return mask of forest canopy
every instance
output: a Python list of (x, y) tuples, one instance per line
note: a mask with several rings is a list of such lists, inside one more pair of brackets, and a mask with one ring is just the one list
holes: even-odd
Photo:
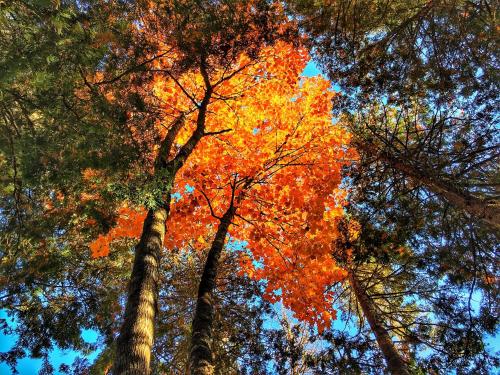
[[(498, 2), (486, 0), (289, 0), (9, 0), (0, 2), (0, 372), (28, 374), (344, 374), (491, 374), (499, 371), (498, 314), (500, 208), (499, 195), (499, 43)], [(60, 363), (59, 351), (70, 351), (73, 361)]]

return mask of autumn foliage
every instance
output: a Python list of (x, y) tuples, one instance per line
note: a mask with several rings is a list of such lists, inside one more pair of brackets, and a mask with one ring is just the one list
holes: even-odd
[[(236, 181), (237, 213), (229, 231), (232, 239), (245, 242), (247, 251), (241, 254), (240, 271), (257, 280), (266, 280), (266, 298), (273, 302), (280, 300), (295, 313), (298, 319), (317, 324), (319, 331), (326, 327), (335, 316), (332, 306), (332, 294), (326, 290), (328, 286), (345, 278), (347, 274), (332, 258), (333, 246), (338, 235), (337, 224), (344, 214), (346, 191), (340, 187), (342, 167), (349, 164), (356, 154), (348, 147), (349, 135), (341, 126), (332, 124), (330, 109), (332, 98), (337, 94), (330, 89), (330, 82), (322, 77), (305, 78), (300, 75), (308, 60), (308, 54), (303, 50), (285, 43), (279, 43), (273, 47), (262, 50), (256, 62), (243, 54), (231, 71), (212, 72), (213, 78), (233, 74), (215, 89), (206, 120), (206, 130), (210, 135), (204, 137), (177, 176), (165, 242), (166, 248), (203, 249), (209, 241), (220, 216), (227, 210)], [(165, 114), (164, 120), (155, 124), (159, 135), (164, 137), (173, 118), (180, 113), (186, 113), (185, 125), (177, 135), (175, 143), (181, 146), (195, 129), (194, 111), (189, 110), (202, 93), (203, 77), (196, 73), (186, 73), (177, 80), (169, 80), (158, 74), (152, 82), (152, 89)], [(94, 257), (107, 256), (111, 242), (122, 237), (139, 238), (145, 214), (143, 210), (125, 205), (119, 210), (116, 225), (108, 233), (101, 235), (90, 246)], [(168, 59), (158, 59), (157, 68), (170, 63)], [(152, 145), (152, 158), (159, 147)]]

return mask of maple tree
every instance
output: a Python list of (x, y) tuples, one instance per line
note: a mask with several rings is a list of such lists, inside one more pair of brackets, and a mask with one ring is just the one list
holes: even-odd
[[(215, 136), (203, 138), (177, 176), (173, 189), (182, 195), (172, 205), (165, 242), (166, 248), (204, 247), (208, 228), (221, 218), (226, 208), (235, 205), (234, 210), (226, 220), (226, 227), (233, 221), (236, 231), (225, 229), (232, 237), (246, 241), (254, 259), (263, 265), (263, 269), (254, 269), (249, 256), (242, 259), (243, 270), (257, 279), (265, 279), (268, 284), (267, 298), (274, 301), (278, 298), (273, 294), (281, 288), (283, 302), (294, 311), (300, 319), (317, 324), (320, 330), (330, 324), (332, 310), (329, 296), (324, 291), (328, 285), (346, 276), (346, 272), (336, 266), (331, 256), (331, 244), (336, 235), (336, 220), (342, 216), (345, 192), (339, 188), (342, 166), (348, 164), (355, 155), (347, 146), (349, 135), (340, 127), (332, 124), (328, 108), (334, 93), (329, 90), (330, 82), (320, 77), (305, 79), (298, 78), (307, 61), (307, 53), (284, 43), (262, 51), (258, 61), (248, 66), (249, 58), (242, 55), (235, 70), (242, 72), (222, 84), (214, 95), (224, 99), (213, 103), (206, 118), (207, 133)], [(144, 213), (124, 206), (115, 227), (91, 244), (94, 256), (105, 255), (112, 240), (124, 236), (135, 237), (139, 235)], [(194, 91), (197, 86), (189, 87), (188, 82), (200, 82), (203, 77), (193, 75), (178, 81), (181, 85), (171, 86), (161, 78), (154, 81), (154, 87), (159, 97), (169, 107), (173, 98), (179, 98), (179, 89)], [(182, 144), (192, 131), (187, 125), (176, 137), (174, 144)], [(316, 279), (315, 283), (306, 282), (312, 277)]]
[[(218, 101), (218, 88), (239, 73), (235, 66), (240, 54), (246, 52), (250, 58), (248, 64), (257, 57), (258, 50), (286, 31), (279, 8), (261, 1), (223, 1), (206, 4), (190, 1), (158, 1), (141, 4), (135, 9), (141, 22), (131, 26), (140, 45), (146, 43), (149, 48), (143, 62), (139, 64), (147, 73), (134, 74), (138, 66), (125, 68), (122, 74), (108, 76), (104, 75), (94, 77), (92, 84), (99, 87), (110, 102), (122, 103), (123, 108), (133, 99), (135, 105), (129, 106), (125, 113), (132, 142), (152, 151), (143, 158), (149, 173), (150, 199), (135, 257), (123, 325), (117, 343), (117, 354), (113, 371), (117, 373), (132, 371), (139, 373), (149, 373), (150, 353), (153, 342), (156, 303), (158, 295), (158, 270), (165, 233), (165, 224), (170, 212), (171, 190), (177, 173), (186, 162), (203, 137), (215, 134), (206, 128), (206, 120), (213, 103)], [(165, 102), (168, 98), (168, 89), (163, 95), (155, 95), (154, 90), (158, 80), (170, 83), (175, 94), (172, 101)], [(128, 82), (126, 92), (110, 86), (117, 82), (122, 86), (124, 81)], [(160, 110), (144, 111), (145, 105)], [(180, 143), (174, 143), (182, 136), (186, 138)], [(132, 46), (130, 55), (136, 51)], [(233, 17), (236, 10), (239, 17)], [(144, 173), (144, 165), (139, 172)], [(163, 134), (159, 129), (166, 129)]]

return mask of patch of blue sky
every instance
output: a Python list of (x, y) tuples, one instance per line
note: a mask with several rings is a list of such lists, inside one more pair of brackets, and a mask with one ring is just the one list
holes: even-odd
[(174, 192), (176, 193), (173, 193), (171, 197), (174, 201), (175, 202), (179, 201), (182, 197), (182, 194), (178, 192)]
[[(100, 350), (97, 350), (89, 354), (86, 354), (71, 350), (64, 350), (56, 348), (49, 353), (49, 362), (54, 367), (56, 375), (61, 374), (58, 370), (62, 364), (71, 365), (77, 357), (83, 357), (91, 363), (94, 361), (100, 352)], [(42, 366), (42, 359), (36, 358), (31, 358), (27, 357), (18, 361), (16, 369), (20, 375), (30, 375), (38, 373)], [(8, 335), (0, 331), (0, 352), (8, 352), (14, 345), (18, 338), (16, 334)], [(93, 330), (82, 330), (81, 336), (84, 341), (90, 344), (96, 343), (98, 339), (98, 333)], [(0, 319), (5, 319), (8, 325), (11, 329), (15, 329), (17, 324), (14, 318), (8, 316), (6, 310), (0, 310)], [(0, 363), (0, 374), (11, 374), (12, 372), (9, 366), (4, 363)]]
[(293, 320), (293, 314), (284, 308), (284, 307), (281, 301), (279, 301), (273, 304), (272, 305), (272, 313), (270, 314), (265, 314), (265, 318), (263, 321), (263, 328), (266, 329), (274, 329), (276, 330), (281, 328), (281, 324), (279, 318), (281, 316), (288, 311), (288, 312)]
[(99, 336), (98, 334), (95, 330), (85, 329), (81, 331), (81, 336), (84, 341), (89, 344), (96, 344)]
[(319, 69), (316, 63), (311, 59), (307, 64), (303, 71), (301, 75), (305, 77), (312, 77), (320, 75), (322, 75), (322, 73)]
[(228, 241), (226, 245), (227, 250), (232, 251), (238, 252), (242, 251), (247, 252), (247, 248), (248, 242), (243, 240), (239, 240), (239, 239), (233, 237), (229, 237)]
[[(312, 59), (311, 59), (306, 66), (301, 74), (304, 77), (312, 77), (321, 76), (324, 78), (328, 79), (328, 78), (319, 68), (317, 62), (316, 62)], [(340, 87), (337, 83), (333, 82), (331, 88), (336, 92), (340, 92), (342, 91)]]

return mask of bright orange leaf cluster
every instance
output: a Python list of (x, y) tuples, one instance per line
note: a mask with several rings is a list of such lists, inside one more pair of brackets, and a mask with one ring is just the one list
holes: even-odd
[(110, 250), (110, 244), (114, 239), (121, 238), (139, 238), (141, 234), (143, 225), (146, 215), (143, 209), (138, 211), (125, 206), (118, 210), (116, 224), (108, 233), (99, 235), (97, 239), (90, 244), (90, 247), (93, 257), (96, 258), (108, 255)]
[[(348, 146), (349, 134), (339, 126), (332, 124), (330, 106), (335, 93), (330, 90), (330, 82), (322, 77), (306, 78), (299, 76), (308, 61), (307, 52), (284, 43), (279, 43), (273, 47), (264, 49), (256, 62), (243, 55), (232, 71), (238, 73), (217, 87), (206, 120), (206, 131), (218, 134), (204, 137), (177, 176), (174, 187), (178, 194), (172, 204), (165, 243), (167, 248), (203, 248), (218, 222), (211, 214), (209, 202), (215, 216), (221, 216), (228, 207), (232, 191), (231, 182), (242, 181), (236, 192), (238, 209), (230, 233), (230, 237), (247, 242), (248, 253), (241, 256), (241, 271), (255, 279), (267, 281), (266, 298), (272, 301), (280, 300), (302, 320), (317, 324), (319, 331), (329, 325), (332, 318), (332, 294), (327, 291), (328, 286), (345, 278), (346, 272), (337, 265), (332, 257), (333, 245), (338, 235), (337, 224), (342, 215), (347, 191), (340, 189), (341, 169), (356, 156)], [(203, 80), (199, 74), (187, 73), (175, 83), (159, 75), (154, 82), (154, 92), (166, 112), (172, 114), (188, 111), (191, 105), (185, 91), (195, 98), (202, 96)], [(144, 214), (127, 209), (121, 215), (116, 228), (92, 244), (94, 256), (106, 255), (111, 239), (118, 237), (138, 237), (141, 231)], [(176, 143), (182, 145), (194, 129), (194, 112), (187, 116), (186, 125), (177, 136)], [(229, 72), (222, 71), (211, 73), (216, 80)], [(159, 122), (158, 131), (165, 125)]]

